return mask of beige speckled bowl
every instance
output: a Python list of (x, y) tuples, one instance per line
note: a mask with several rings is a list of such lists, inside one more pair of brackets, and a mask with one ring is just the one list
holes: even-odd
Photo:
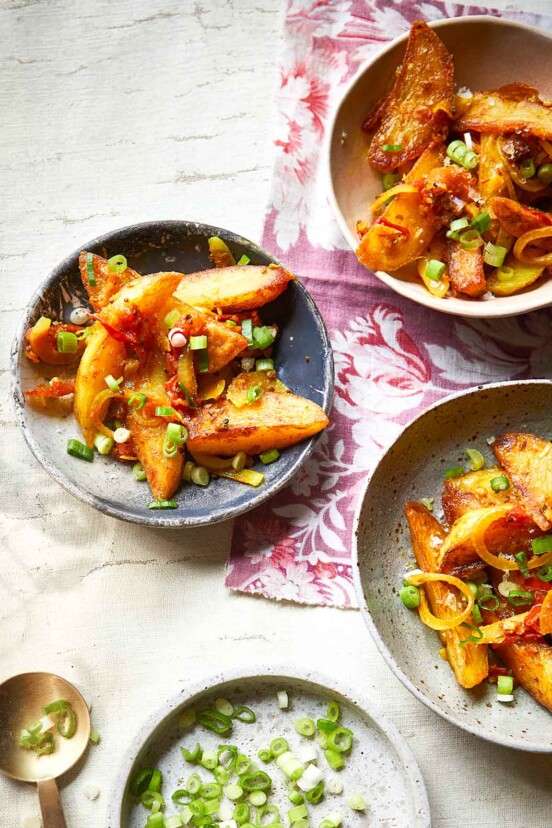
[[(371, 107), (389, 87), (390, 78), (404, 53), (407, 34), (391, 42), (362, 67), (346, 90), (330, 126), (329, 151), (330, 199), (340, 226), (353, 251), (357, 246), (356, 221), (369, 216), (369, 206), (375, 196), (381, 192), (381, 174), (370, 168), (365, 159), (368, 139), (359, 126)], [(537, 86), (544, 98), (552, 99), (552, 35), (525, 25), (488, 16), (472, 16), (431, 23), (454, 57), (456, 83), (475, 89), (491, 89), (510, 82), (520, 81)], [(415, 275), (402, 277), (377, 270), (376, 276), (398, 293), (421, 304), (450, 314), (474, 317), (498, 317), (516, 315), (552, 304), (552, 278), (541, 279), (532, 287), (517, 295), (486, 301), (455, 298), (439, 299), (432, 296)]]
[(415, 566), (404, 508), (407, 501), (435, 497), (434, 514), (442, 520), (441, 495), (444, 470), (459, 464), (466, 465), (465, 446), (478, 447), (490, 465), (494, 457), (487, 439), (506, 430), (524, 430), (550, 438), (552, 426), (552, 381), (528, 380), (479, 387), (450, 397), (427, 410), (408, 425), (381, 459), (369, 481), (359, 509), (353, 543), (356, 547), (353, 570), (359, 605), (374, 640), (390, 667), (407, 688), (427, 706), (455, 725), (486, 740), (522, 750), (552, 754), (552, 715), (521, 688), (515, 690), (515, 704), (507, 705), (496, 702), (496, 689), (486, 682), (470, 691), (460, 687), (448, 665), (439, 658), (440, 644), (436, 633), (422, 624), (417, 613), (406, 610), (397, 596), (404, 573)]

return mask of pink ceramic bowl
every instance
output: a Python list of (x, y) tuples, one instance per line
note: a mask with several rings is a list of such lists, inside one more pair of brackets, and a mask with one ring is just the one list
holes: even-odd
[[(381, 174), (371, 169), (365, 159), (369, 140), (361, 128), (361, 123), (371, 107), (389, 88), (391, 78), (404, 53), (407, 33), (387, 45), (362, 67), (346, 90), (330, 126), (328, 152), (329, 158), (330, 198), (340, 227), (353, 250), (357, 247), (356, 221), (369, 216), (369, 205), (381, 191)], [(473, 89), (492, 89), (511, 82), (523, 82), (537, 87), (544, 99), (552, 99), (552, 35), (530, 26), (488, 16), (470, 16), (431, 23), (454, 57), (456, 84)], [(398, 293), (426, 306), (449, 314), (484, 318), (516, 315), (552, 304), (552, 278), (538, 280), (535, 285), (516, 295), (486, 301), (455, 298), (438, 299), (430, 294), (416, 275), (404, 276), (377, 271), (376, 276)]]

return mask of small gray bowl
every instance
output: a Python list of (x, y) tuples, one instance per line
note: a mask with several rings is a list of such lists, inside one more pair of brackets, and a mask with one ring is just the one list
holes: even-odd
[(407, 426), (381, 459), (369, 481), (358, 511), (354, 539), (354, 578), (359, 604), (366, 623), (378, 648), (395, 674), (418, 699), (444, 718), (461, 728), (494, 743), (526, 751), (552, 753), (551, 714), (521, 688), (517, 690), (515, 705), (505, 705), (496, 701), (496, 689), (486, 682), (471, 691), (460, 687), (448, 665), (439, 658), (440, 643), (436, 633), (423, 625), (416, 612), (408, 612), (397, 597), (404, 573), (415, 565), (404, 509), (407, 500), (435, 497), (434, 513), (441, 518), (440, 501), (444, 469), (466, 462), (465, 447), (479, 448), (490, 466), (494, 456), (486, 440), (506, 430), (525, 430), (546, 437), (552, 436), (552, 381), (529, 380), (482, 386), (450, 397), (429, 409)]
[[(129, 794), (128, 787), (134, 772), (142, 767), (161, 768), (166, 794), (181, 786), (178, 782), (195, 770), (182, 759), (180, 745), (196, 745), (198, 732), (180, 729), (177, 722), (184, 708), (212, 707), (216, 697), (228, 698), (233, 704), (250, 706), (258, 716), (254, 724), (237, 724), (235, 734), (225, 738), (204, 730), (200, 732), (202, 749), (217, 749), (219, 744), (230, 741), (255, 760), (258, 750), (278, 736), (286, 736), (293, 751), (304, 741), (295, 731), (294, 722), (299, 717), (324, 717), (329, 700), (336, 699), (342, 708), (344, 723), (353, 729), (356, 742), (342, 774), (346, 795), (355, 792), (361, 793), (368, 802), (369, 825), (387, 825), (394, 828), (430, 828), (429, 806), (425, 786), (416, 760), (401, 735), (358, 690), (352, 691), (331, 679), (306, 671), (300, 676), (290, 676), (286, 669), (273, 666), (260, 673), (241, 669), (214, 676), (186, 686), (176, 695), (166, 700), (158, 712), (145, 723), (126, 753), (123, 766), (117, 776), (109, 799), (106, 828), (143, 828), (145, 809)], [(343, 798), (328, 796), (316, 812), (322, 819), (329, 811), (341, 809)], [(348, 810), (347, 823), (353, 828), (359, 828), (366, 823), (366, 816)], [(289, 695), (289, 710), (278, 710), (276, 692), (285, 689)], [(274, 795), (274, 802), (284, 812), (291, 807), (287, 798)]]
[[(55, 366), (36, 366), (25, 357), (24, 333), (42, 314), (67, 322), (72, 309), (89, 304), (79, 275), (78, 256), (83, 248), (106, 257), (122, 252), (132, 268), (143, 274), (169, 270), (189, 273), (211, 267), (207, 239), (216, 234), (226, 241), (237, 258), (246, 253), (253, 264), (279, 263), (271, 255), (253, 243), (229, 231), (189, 221), (158, 221), (129, 226), (109, 233), (82, 245), (55, 268), (31, 299), (16, 335), (12, 349), (11, 362), (16, 417), (31, 451), (52, 477), (72, 494), (105, 514), (136, 523), (160, 527), (176, 527), (208, 525), (232, 518), (261, 504), (286, 485), (314, 450), (317, 436), (283, 451), (277, 463), (262, 467), (266, 482), (257, 489), (222, 479), (213, 480), (208, 487), (184, 486), (177, 492), (178, 509), (165, 511), (149, 511), (146, 507), (152, 496), (147, 484), (135, 482), (129, 467), (109, 458), (97, 456), (94, 463), (83, 462), (66, 454), (68, 438), (80, 438), (80, 430), (72, 413), (47, 415), (37, 408), (25, 403), (24, 391), (56, 373)], [(261, 316), (265, 321), (278, 323), (280, 333), (274, 349), (279, 378), (293, 391), (316, 402), (328, 413), (332, 403), (334, 377), (332, 350), (324, 323), (316, 306), (300, 280), (295, 279), (281, 296), (261, 309)]]

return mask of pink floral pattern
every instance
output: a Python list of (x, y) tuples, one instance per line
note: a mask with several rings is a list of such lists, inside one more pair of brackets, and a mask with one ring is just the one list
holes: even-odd
[[(546, 310), (515, 319), (484, 321), (454, 320), (413, 304), (393, 294), (356, 263), (336, 225), (327, 202), (321, 154), (327, 118), (339, 96), (342, 87), (360, 65), (381, 44), (407, 30), (414, 19), (436, 19), (469, 14), (499, 14), (496, 10), (453, 3), (374, 0), (288, 0), (283, 64), (277, 97), (276, 162), (272, 195), (262, 243), (303, 279), (324, 316), (335, 352), (336, 388), (330, 427), (323, 434), (311, 459), (285, 489), (263, 506), (236, 521), (225, 583), (231, 588), (275, 599), (348, 608), (357, 606), (351, 576), (351, 540), (355, 509), (366, 481), (382, 450), (390, 444), (408, 421), (432, 403), (457, 390), (484, 382), (552, 375), (552, 366), (546, 355), (552, 342), (552, 317)], [(508, 16), (539, 26), (552, 27), (552, 19), (521, 12), (508, 12)]]

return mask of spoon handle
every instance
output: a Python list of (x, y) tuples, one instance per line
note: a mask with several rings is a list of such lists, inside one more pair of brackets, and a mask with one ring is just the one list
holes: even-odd
[(66, 828), (66, 824), (59, 794), (55, 778), (50, 780), (38, 782), (38, 793), (42, 818), (43, 828)]

